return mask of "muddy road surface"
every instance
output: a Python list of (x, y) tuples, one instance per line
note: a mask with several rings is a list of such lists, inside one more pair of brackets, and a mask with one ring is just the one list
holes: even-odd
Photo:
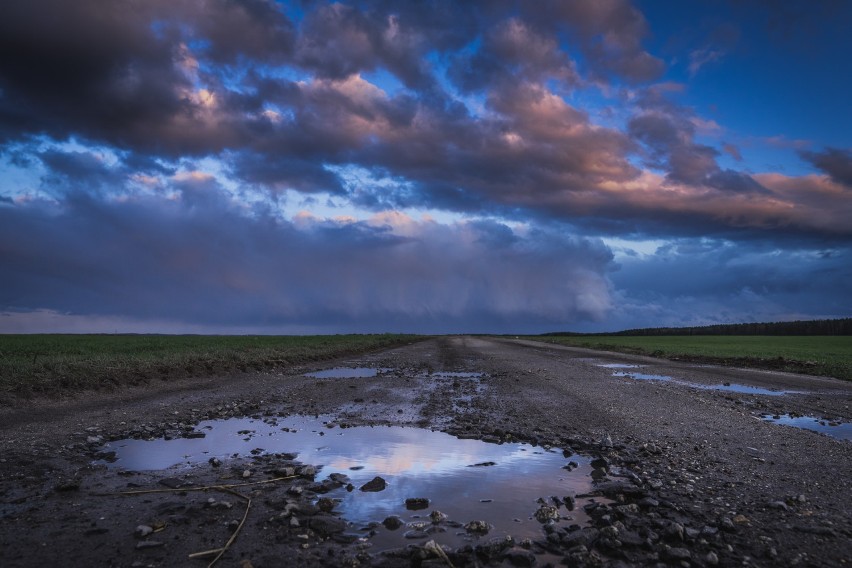
[(60, 401), (22, 401), (0, 411), (0, 566), (17, 566), (401, 566), (848, 566), (852, 561), (852, 442), (850, 436), (852, 384), (826, 378), (696, 365), (508, 339), (445, 336), (366, 356), (271, 372), (160, 384)]

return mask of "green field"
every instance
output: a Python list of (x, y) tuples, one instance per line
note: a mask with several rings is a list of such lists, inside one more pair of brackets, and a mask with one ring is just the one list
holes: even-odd
[(852, 336), (703, 336), (581, 336), (527, 337), (534, 340), (588, 348), (646, 355), (672, 359), (680, 359), (719, 364), (773, 369), (852, 380)]
[(155, 380), (172, 380), (189, 376), (203, 376), (226, 372), (268, 369), (277, 366), (322, 360), (405, 344), (417, 340), (419, 336), (383, 334), (375, 335), (296, 336), (179, 336), (157, 335), (0, 335), (0, 393), (20, 395), (53, 394), (60, 392), (110, 388), (125, 385), (140, 384)]

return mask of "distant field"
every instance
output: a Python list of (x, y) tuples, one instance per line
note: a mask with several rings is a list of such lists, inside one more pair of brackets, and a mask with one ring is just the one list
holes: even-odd
[(781, 370), (852, 380), (852, 336), (581, 336), (549, 337), (535, 336), (528, 339), (581, 347), (656, 356), (671, 359), (675, 358), (738, 366), (743, 366)]
[(109, 388), (122, 385), (146, 383), (154, 379), (165, 380), (240, 370), (259, 370), (275, 366), (321, 360), (404, 344), (416, 340), (418, 336), (385, 334), (377, 335), (297, 336), (182, 336), (148, 335), (0, 335), (0, 393), (13, 393), (18, 395), (51, 394), (66, 391)]

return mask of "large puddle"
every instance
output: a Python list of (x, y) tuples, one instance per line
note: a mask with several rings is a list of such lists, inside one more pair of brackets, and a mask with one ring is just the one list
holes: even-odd
[[(477, 538), (462, 527), (471, 521), (486, 521), (491, 527), (486, 538), (509, 535), (517, 539), (543, 537), (542, 524), (535, 517), (542, 499), (552, 506), (554, 497), (560, 500), (558, 524), (585, 524), (587, 518), (581, 507), (587, 501), (579, 500), (570, 512), (561, 500), (592, 491), (590, 459), (574, 455), (565, 458), (562, 451), (521, 444), (490, 444), (475, 440), (461, 440), (444, 433), (409, 427), (337, 427), (318, 418), (291, 417), (283, 419), (232, 419), (199, 423), (198, 430), (206, 434), (204, 438), (144, 441), (130, 439), (109, 444), (118, 457), (112, 466), (130, 470), (156, 470), (185, 467), (218, 457), (224, 461), (231, 455), (247, 456), (268, 453), (295, 453), (301, 463), (321, 466), (318, 481), (334, 473), (346, 474), (356, 489), (348, 492), (342, 487), (324, 495), (341, 501), (336, 509), (352, 526), (353, 531), (368, 537), (370, 528), (376, 533), (370, 537), (375, 551), (430, 539), (456, 548)], [(384, 490), (366, 493), (357, 489), (378, 475), (388, 483)], [(405, 525), (393, 531), (376, 524), (395, 514)], [(419, 511), (406, 509), (406, 499), (428, 498), (428, 506)], [(447, 515), (448, 521), (436, 526), (432, 524), (428, 515), (435, 510)]]
[(815, 431), (842, 440), (852, 441), (852, 423), (824, 420), (807, 416), (792, 416), (788, 414), (780, 415), (772, 415), (769, 414), (761, 416), (764, 420), (778, 424), (800, 428)]
[(322, 379), (329, 378), (369, 378), (392, 371), (394, 369), (386, 368), (348, 367), (338, 367), (336, 368), (328, 369), (304, 374), (303, 376)]
[[(770, 396), (778, 396), (792, 394), (803, 394), (803, 391), (796, 391), (776, 390), (735, 383), (727, 383), (711, 385), (680, 380), (674, 378), (670, 376), (653, 374), (648, 374), (631, 371), (615, 371), (612, 376), (623, 377), (638, 380), (657, 381), (668, 382), (701, 390), (708, 390)], [(625, 366), (620, 365), (616, 368), (621, 368)]]

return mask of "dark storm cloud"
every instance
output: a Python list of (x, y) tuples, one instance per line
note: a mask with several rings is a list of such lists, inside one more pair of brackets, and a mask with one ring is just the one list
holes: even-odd
[(106, 3), (90, 0), (70, 3), (58, 0), (10, 3), (0, 21), (0, 117), (1, 137), (16, 138), (26, 134), (46, 133), (59, 139), (74, 134), (122, 146), (162, 153), (205, 153), (236, 141), (238, 137), (201, 124), (199, 104), (191, 99), (192, 79), (188, 74), (193, 61), (186, 57), (186, 42), (202, 41), (201, 52), (213, 62), (233, 63), (242, 58), (259, 58), (273, 63), (291, 51), (292, 25), (270, 2), (154, 1), (137, 3), (124, 0)]
[(35, 201), (0, 209), (0, 256), (6, 275), (0, 293), (2, 310), (33, 306), (64, 313), (211, 324), (346, 325), (369, 319), (417, 330), (429, 325), (504, 326), (522, 313), (528, 323), (539, 324), (601, 317), (609, 307), (609, 291), (604, 275), (613, 257), (600, 242), (540, 231), (525, 235), (495, 222), (443, 225), (391, 213), (362, 222), (327, 221), (305, 216), (285, 222), (261, 208), (247, 213), (230, 201), (213, 180), (202, 176), (187, 176), (172, 186), (181, 193), (178, 200), (146, 196), (120, 201), (96, 198), (84, 193), (70, 194), (57, 203)]
[(852, 188), (852, 150), (847, 149), (827, 148), (821, 152), (805, 151), (801, 151), (800, 154), (803, 158), (828, 175), (836, 182), (847, 187)]
[(852, 293), (846, 284), (852, 276), (852, 251), (847, 244), (837, 248), (801, 247), (791, 243), (787, 249), (780, 249), (772, 242), (735, 243), (730, 241), (705, 239), (701, 241), (679, 241), (662, 247), (649, 257), (622, 260), (620, 269), (611, 275), (621, 308), (614, 325), (620, 329), (643, 327), (651, 320), (662, 326), (704, 325), (737, 321), (766, 321), (821, 318), (847, 313), (852, 297)]

